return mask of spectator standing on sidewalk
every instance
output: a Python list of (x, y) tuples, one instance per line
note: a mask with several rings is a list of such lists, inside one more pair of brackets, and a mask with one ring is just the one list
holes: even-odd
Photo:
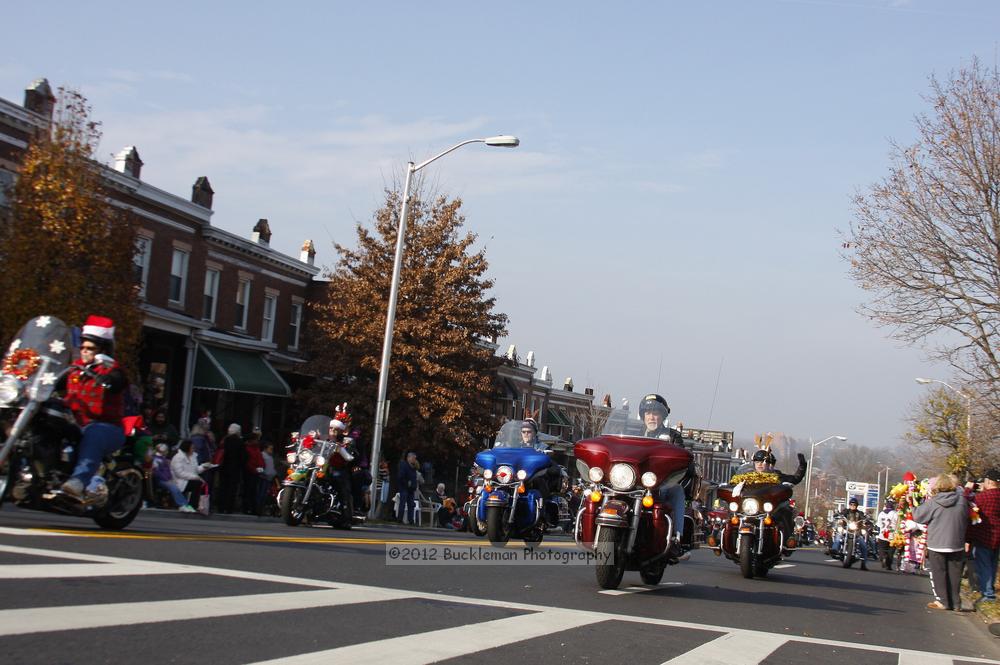
[(974, 501), (979, 510), (980, 523), (970, 526), (967, 533), (968, 541), (972, 546), (978, 591), (983, 595), (975, 603), (996, 601), (995, 583), (1000, 547), (1000, 469), (994, 468), (987, 471), (982, 479), (974, 496)]
[(929, 564), (931, 587), (935, 600), (927, 604), (928, 609), (944, 609), (961, 611), (960, 584), (963, 564), (966, 557), (965, 550), (966, 531), (969, 523), (969, 507), (961, 491), (957, 491), (955, 481), (947, 474), (940, 474), (931, 489), (931, 496), (912, 511), (912, 521), (927, 526), (927, 560)]
[(259, 499), (259, 489), (263, 482), (263, 475), (265, 468), (265, 462), (261, 453), (259, 432), (251, 432), (245, 442), (246, 460), (243, 478), (243, 513), (259, 515), (261, 506)]
[(400, 461), (397, 473), (397, 480), (399, 488), (399, 500), (397, 512), (397, 521), (409, 524), (415, 524), (414, 515), (414, 504), (418, 483), (417, 458), (416, 453), (411, 451), (406, 454), (405, 458)]
[(221, 491), (219, 510), (224, 513), (232, 513), (234, 509), (237, 495), (246, 464), (247, 455), (241, 434), (242, 430), (239, 424), (233, 423), (228, 428), (227, 435), (222, 442), (222, 458), (218, 471), (220, 479)]
[(180, 438), (179, 432), (167, 419), (167, 415), (164, 409), (160, 409), (155, 412), (152, 422), (146, 424), (152, 436), (154, 444), (165, 443), (174, 451)]
[(268, 497), (268, 492), (276, 475), (276, 469), (273, 456), (274, 447), (272, 443), (261, 443), (261, 455), (264, 465), (264, 469), (258, 480), (258, 489), (257, 498), (258, 514), (262, 514)]
[(876, 522), (878, 531), (877, 540), (879, 551), (879, 555), (883, 569), (892, 570), (894, 565), (895, 555), (895, 549), (892, 544), (892, 538), (896, 531), (897, 518), (898, 518), (895, 504), (892, 500), (887, 500), (882, 511), (877, 517)]

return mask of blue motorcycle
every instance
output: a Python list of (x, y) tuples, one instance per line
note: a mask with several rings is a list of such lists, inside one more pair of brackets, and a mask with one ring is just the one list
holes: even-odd
[(546, 515), (552, 515), (557, 521), (559, 510), (559, 495), (569, 483), (565, 471), (550, 459), (551, 451), (536, 440), (528, 441), (520, 435), (522, 421), (508, 421), (501, 429), (493, 448), (477, 454), (475, 462), (482, 470), (483, 486), (476, 508), (476, 519), (486, 525), (486, 534), (493, 547), (503, 547), (512, 537), (523, 539), (527, 546), (534, 546), (542, 541), (546, 525)]

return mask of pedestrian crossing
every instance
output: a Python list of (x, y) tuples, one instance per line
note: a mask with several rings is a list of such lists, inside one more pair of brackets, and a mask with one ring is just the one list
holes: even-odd
[[(230, 568), (140, 560), (38, 547), (0, 545), (0, 557), (19, 557), (22, 563), (0, 566), (0, 596), (4, 595), (4, 585), (25, 580), (55, 580), (77, 585), (101, 578), (127, 579), (139, 576), (167, 576), (174, 586), (196, 584), (208, 587), (203, 580), (228, 580), (248, 586), (244, 593), (121, 602), (19, 606), (8, 594), (6, 609), (0, 609), (0, 638), (15, 651), (27, 644), (55, 644), (68, 630), (67, 641), (124, 630), (133, 635), (169, 634), (173, 631), (186, 632), (189, 624), (212, 634), (215, 624), (246, 634), (246, 640), (262, 639), (256, 626), (272, 626), (284, 617), (288, 634), (310, 634), (305, 629), (330, 624), (311, 639), (262, 642), (263, 646), (229, 662), (248, 662), (257, 665), (307, 665), (313, 663), (408, 663), (467, 662), (470, 656), (503, 646), (506, 660), (518, 660), (517, 654), (573, 662), (594, 657), (602, 649), (610, 649), (612, 661), (677, 665), (796, 663), (805, 648), (830, 658), (810, 658), (810, 663), (842, 662), (844, 652), (860, 652), (865, 660), (910, 665), (942, 665), (946, 663), (1000, 663), (994, 660), (929, 653), (672, 620), (388, 588)], [(345, 630), (336, 620), (353, 616), (364, 630)], [(622, 594), (647, 592), (659, 587), (646, 585), (621, 589)], [(185, 653), (170, 653), (171, 658), (183, 663)], [(401, 621), (387, 619), (400, 616), (414, 618)]]

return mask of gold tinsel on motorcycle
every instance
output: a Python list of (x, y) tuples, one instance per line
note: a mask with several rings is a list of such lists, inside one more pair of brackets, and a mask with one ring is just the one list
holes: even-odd
[(736, 485), (740, 483), (744, 483), (748, 485), (761, 484), (779, 484), (780, 481), (777, 473), (769, 472), (763, 472), (751, 471), (753, 472), (742, 473), (734, 475), (730, 481), (730, 485)]

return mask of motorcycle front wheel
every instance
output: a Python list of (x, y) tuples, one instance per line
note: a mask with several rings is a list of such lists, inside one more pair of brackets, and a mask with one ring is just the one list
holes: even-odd
[(744, 578), (749, 579), (753, 578), (754, 574), (753, 555), (753, 539), (751, 534), (744, 534), (740, 536), (740, 560), (739, 560), (741, 572)]
[(301, 502), (303, 493), (302, 488), (296, 487), (287, 487), (281, 492), (280, 513), (283, 521), (289, 526), (298, 526), (302, 521), (304, 514), (304, 509)]
[(493, 547), (504, 547), (508, 541), (510, 536), (509, 529), (503, 518), (504, 514), (503, 508), (499, 506), (490, 506), (487, 510), (487, 537)]
[(616, 589), (620, 585), (625, 569), (625, 562), (623, 554), (619, 547), (619, 530), (611, 527), (601, 527), (594, 548), (595, 554), (598, 562), (595, 567), (597, 582), (603, 589)]
[(100, 527), (110, 530), (120, 530), (126, 528), (135, 518), (141, 509), (144, 489), (144, 480), (143, 475), (138, 469), (130, 468), (117, 473), (108, 484), (109, 497), (105, 506), (93, 515), (93, 519)]
[(658, 563), (640, 569), (640, 577), (645, 584), (652, 585), (658, 585), (662, 579), (666, 566), (666, 562)]

